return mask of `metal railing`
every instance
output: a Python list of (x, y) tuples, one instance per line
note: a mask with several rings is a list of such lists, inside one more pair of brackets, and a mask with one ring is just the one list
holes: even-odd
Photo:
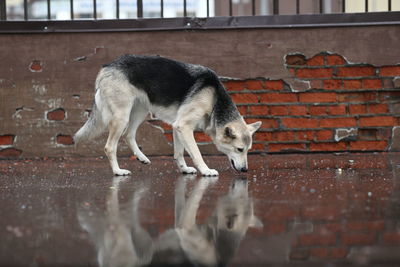
[[(120, 0), (115, 0), (115, 19), (98, 19), (98, 0), (91, 0), (93, 13), (91, 19), (87, 20), (75, 19), (74, 0), (69, 0), (69, 8), (70, 20), (61, 21), (52, 19), (51, 0), (44, 0), (47, 5), (47, 17), (43, 20), (31, 20), (28, 5), (28, 0), (23, 0), (23, 20), (15, 21), (7, 20), (7, 0), (0, 0), (0, 32), (63, 32), (86, 31), (132, 31), (155, 30), (200, 29), (232, 28), (287, 27), (315, 27), (355, 25), (400, 24), (400, 12), (392, 11), (392, 0), (380, 0), (387, 1), (387, 12), (370, 12), (369, 0), (365, 0), (365, 13), (353, 14), (346, 13), (346, 0), (340, 0), (339, 13), (331, 14), (325, 14), (325, 3), (330, 0), (313, 0), (316, 7), (315, 15), (307, 15), (301, 14), (302, 0), (294, 0), (295, 14), (291, 15), (281, 15), (280, 11), (284, 5), (280, 0), (268, 0), (270, 4), (270, 16), (257, 16), (257, 5), (260, 1), (252, 0), (248, 1), (247, 8), (250, 14), (243, 16), (234, 16), (235, 3), (231, 0), (227, 4), (228, 16), (210, 16), (210, 0), (201, 0), (206, 7), (206, 17), (202, 18), (194, 17), (188, 17), (187, 0), (182, 0), (181, 12), (183, 16), (172, 18), (164, 18), (165, 5), (164, 0), (159, 1), (160, 18), (144, 18), (144, 0), (136, 0), (136, 18), (120, 19), (121, 4)], [(214, 4), (221, 3), (215, 0)]]

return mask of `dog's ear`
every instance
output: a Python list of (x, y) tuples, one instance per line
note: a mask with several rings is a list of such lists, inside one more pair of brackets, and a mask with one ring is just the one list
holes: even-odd
[(235, 134), (234, 134), (232, 129), (228, 126), (226, 128), (225, 126), (224, 132), (224, 136), (231, 139), (235, 139), (236, 138)]
[(260, 121), (258, 121), (251, 124), (249, 124), (247, 125), (249, 132), (250, 130), (251, 135), (255, 134), (253, 133), (255, 132), (259, 129), (262, 124), (262, 122)]

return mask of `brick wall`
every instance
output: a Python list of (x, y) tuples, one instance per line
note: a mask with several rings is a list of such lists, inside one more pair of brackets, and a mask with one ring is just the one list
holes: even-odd
[[(235, 80), (225, 80), (224, 84), (241, 112), (249, 123), (259, 120), (263, 122), (261, 130), (256, 133), (254, 139), (253, 151), (260, 152), (307, 152), (338, 151), (379, 151), (398, 150), (400, 140), (397, 127), (400, 121), (400, 65), (390, 66), (377, 66), (361, 63), (350, 63), (343, 57), (337, 54), (322, 52), (308, 59), (300, 53), (285, 55), (285, 65), (291, 77), (279, 80), (257, 79)], [(196, 133), (196, 140), (201, 143), (207, 143), (211, 141), (203, 133)], [(165, 127), (165, 133), (168, 139), (172, 140), (171, 128)]]
[[(281, 79), (251, 78), (242, 80), (234, 79), (224, 79), (224, 84), (247, 122), (262, 121), (262, 127), (254, 136), (253, 152), (283, 153), (296, 152), (372, 151), (400, 151), (400, 90), (400, 65), (377, 66), (363, 63), (351, 63), (339, 54), (323, 52), (309, 58), (299, 53), (290, 53), (285, 56), (283, 62), (276, 62), (285, 66), (287, 70), (287, 76)], [(72, 86), (78, 81), (67, 79), (64, 83), (73, 82), (65, 92), (61, 89), (53, 90), (52, 84), (34, 85), (14, 107), (6, 99), (14, 98), (13, 91), (16, 85), (7, 79), (1, 79), (0, 83), (4, 112), (6, 127), (0, 128), (0, 158), (24, 156), (102, 155), (105, 139), (98, 140), (94, 143), (83, 145), (78, 151), (73, 145), (72, 135), (87, 119), (93, 100), (93, 90), (77, 90)], [(150, 120), (139, 134), (139, 138), (144, 144), (145, 152), (151, 155), (172, 155), (172, 130), (170, 126), (156, 120)], [(46, 62), (34, 59), (26, 68), (34, 84), (37, 74), (43, 79), (49, 75), (53, 75), (50, 69), (46, 69)], [(195, 135), (197, 141), (202, 145), (203, 152), (216, 153), (209, 137), (198, 131)], [(90, 64), (97, 66), (106, 61), (107, 52)], [(98, 67), (91, 69), (92, 80), (80, 79), (91, 85)], [(120, 151), (125, 155), (132, 154), (124, 144)], [(153, 126), (161, 130), (150, 137)], [(96, 50), (96, 57), (103, 54)], [(72, 64), (88, 61), (73, 61)], [(168, 142), (161, 140), (164, 135)], [(146, 139), (157, 140), (149, 143)], [(145, 150), (150, 147), (150, 152)]]

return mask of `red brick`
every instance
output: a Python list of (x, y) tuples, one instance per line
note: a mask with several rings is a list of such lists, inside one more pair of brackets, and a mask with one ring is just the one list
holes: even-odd
[(281, 144), (271, 143), (267, 146), (269, 146), (269, 152), (277, 152), (294, 151), (302, 151), (306, 150), (306, 148), (305, 144)]
[(379, 126), (393, 126), (397, 124), (397, 122), (396, 118), (389, 116), (375, 116), (373, 117), (363, 117), (359, 119), (359, 125), (360, 127)]
[(310, 115), (317, 116), (323, 115), (327, 115), (327, 106), (311, 106), (310, 105), (309, 110)]
[(261, 129), (276, 128), (278, 128), (278, 123), (276, 119), (272, 119), (256, 118), (246, 118), (246, 122), (248, 123), (252, 123), (257, 121), (261, 121), (262, 122)]
[(375, 244), (376, 240), (376, 234), (369, 232), (367, 233), (342, 233), (342, 238), (341, 236), (342, 242), (345, 245), (353, 246), (352, 245), (358, 246), (357, 245), (361, 246), (370, 245), (371, 245)]
[(386, 149), (388, 145), (387, 141), (352, 141), (354, 142), (350, 142), (350, 150), (355, 150), (368, 151), (372, 151), (376, 150), (381, 151), (387, 150)]
[(264, 225), (264, 233), (269, 234), (275, 234), (273, 235), (284, 233), (286, 230), (286, 225), (283, 223), (266, 223), (268, 224)]
[(210, 137), (203, 133), (199, 132), (196, 132), (194, 133), (195, 139), (198, 142), (210, 142), (212, 141)]
[(0, 146), (4, 146), (13, 145), (14, 140), (15, 136), (16, 135), (0, 135)]
[(331, 248), (329, 254), (331, 259), (339, 259), (346, 258), (349, 252), (347, 248), (341, 247), (337, 248)]
[(333, 136), (333, 132), (330, 130), (321, 130), (316, 132), (316, 139), (319, 141), (323, 141), (332, 140)]
[[(240, 114), (242, 115), (246, 115), (248, 114), (247, 110), (248, 112), (248, 106), (239, 106), (237, 107)], [(262, 114), (265, 115), (267, 114)], [(261, 115), (260, 113), (259, 115)]]
[(299, 245), (304, 246), (327, 246), (336, 244), (336, 235), (331, 233), (319, 234), (312, 233), (308, 234), (301, 234), (299, 237)]
[(164, 133), (164, 135), (168, 142), (173, 142), (173, 134), (171, 133)]
[(384, 233), (382, 237), (384, 243), (388, 245), (400, 245), (400, 232), (387, 232), (389, 233)]
[(283, 222), (288, 220), (292, 220), (298, 217), (299, 213), (297, 209), (293, 208), (287, 204), (282, 203), (284, 204), (275, 204), (274, 206), (270, 206), (263, 214), (264, 221), (268, 223), (273, 222)]
[(253, 143), (252, 145), (252, 149), (251, 147), (250, 151), (263, 151), (265, 150), (264, 145), (265, 144), (259, 143)]
[(29, 68), (32, 72), (41, 72), (42, 70), (42, 62), (38, 60), (35, 60), (31, 62)]
[(264, 88), (264, 82), (261, 80), (246, 80), (245, 83), (246, 88), (249, 90), (263, 90)]
[(362, 102), (375, 101), (377, 97), (377, 96), (376, 92), (361, 92), (357, 93), (342, 93), (338, 94), (338, 101), (341, 102)]
[(310, 83), (311, 88), (314, 89), (322, 89), (324, 87), (323, 84), (323, 80), (311, 80)]
[(317, 128), (318, 126), (318, 121), (317, 119), (309, 118), (283, 118), (282, 121), (283, 126), (289, 128)]
[(363, 89), (381, 89), (383, 87), (382, 80), (378, 79), (364, 79), (362, 82), (363, 85), (362, 86)]
[(268, 110), (269, 110), (267, 106), (266, 105), (262, 105), (260, 106), (249, 106), (250, 110), (249, 114), (254, 115), (267, 115), (269, 114)]
[(387, 104), (369, 104), (369, 113), (380, 114), (384, 114), (389, 112), (389, 109)]
[(224, 85), (228, 91), (240, 91), (245, 89), (246, 88), (245, 83), (244, 81), (226, 81), (228, 82), (224, 82)]
[(361, 89), (362, 87), (362, 81), (360, 80), (344, 80), (343, 83), (343, 88), (346, 89)]
[(342, 87), (342, 80), (333, 80), (329, 79), (331, 80), (324, 80), (323, 83), (323, 88), (328, 90), (335, 89), (341, 89)]
[(327, 55), (326, 59), (327, 63), (327, 65), (343, 65), (347, 63), (345, 59), (341, 56), (339, 55)]
[(367, 105), (363, 105), (359, 104), (361, 105), (351, 105), (349, 106), (349, 110), (350, 114), (363, 114), (367, 113)]
[(296, 76), (299, 78), (328, 78), (332, 77), (333, 73), (333, 70), (330, 68), (307, 68), (303, 69), (298, 69), (296, 72)]
[(306, 206), (302, 211), (302, 217), (307, 220), (329, 220), (327, 221), (335, 220), (339, 217), (340, 213), (340, 211), (338, 206), (330, 205), (331, 206), (326, 205), (322, 205), (320, 206)]
[(286, 55), (285, 60), (287, 65), (305, 65), (307, 62), (306, 57), (304, 55), (300, 54), (294, 54), (292, 55)]
[(280, 103), (293, 102), (297, 102), (297, 95), (294, 93), (267, 93), (261, 95), (261, 102), (264, 103)]
[(59, 134), (61, 135), (57, 135), (56, 140), (56, 141), (58, 144), (67, 145), (73, 145), (74, 143), (74, 142), (73, 138), (69, 135), (65, 135)]
[(249, 93), (245, 93), (241, 94), (231, 94), (231, 96), (234, 102), (237, 103), (258, 103), (258, 95)]
[(267, 80), (269, 81), (265, 81), (265, 88), (271, 90), (283, 90), (283, 81), (281, 80)]
[(300, 106), (294, 105), (296, 106), (289, 106), (287, 107), (290, 115), (299, 116), (303, 115), (307, 115), (307, 107), (305, 106)]
[(385, 227), (385, 221), (381, 220), (379, 221), (348, 221), (346, 225), (346, 228), (351, 231), (383, 231)]
[(307, 65), (312, 66), (324, 66), (325, 64), (325, 56), (323, 55), (317, 55), (307, 60)]
[(343, 151), (347, 149), (346, 144), (345, 142), (329, 142), (325, 143), (311, 143), (310, 146), (310, 151)]
[(337, 105), (333, 106), (329, 106), (329, 108), (328, 106), (329, 114), (334, 115), (345, 115), (346, 113), (346, 106), (344, 105)]
[(281, 115), (288, 115), (288, 111), (286, 106), (270, 106), (269, 109), (270, 111), (270, 115), (276, 116)]
[(342, 117), (338, 118), (325, 118), (320, 120), (320, 127), (345, 127), (356, 126), (357, 124), (357, 122), (355, 118), (351, 117)]
[(328, 256), (328, 248), (324, 247), (317, 247), (319, 248), (314, 248), (310, 249), (310, 256), (313, 258), (326, 259)]
[(314, 135), (313, 131), (297, 131), (296, 134), (296, 140), (301, 141), (309, 141), (314, 139)]
[(299, 102), (306, 103), (323, 103), (336, 102), (337, 98), (337, 97), (336, 93), (301, 93), (299, 97)]
[(60, 121), (65, 119), (65, 110), (61, 108), (59, 108), (48, 112), (47, 115), (47, 119), (50, 120)]
[(272, 136), (272, 140), (277, 141), (293, 141), (295, 140), (294, 136), (294, 132), (292, 131), (281, 131), (277, 132), (273, 132)]
[(254, 139), (258, 141), (268, 141), (272, 140), (272, 132), (256, 132), (255, 135)]
[(2, 149), (0, 151), (0, 158), (15, 158), (19, 157), (22, 153), (22, 150), (21, 150), (14, 148), (10, 147), (12, 148), (8, 148)]
[(380, 76), (400, 76), (400, 66), (385, 66), (380, 68)]
[(360, 77), (375, 76), (375, 68), (371, 66), (350, 66), (348, 67), (339, 67), (337, 70), (337, 76), (342, 77)]

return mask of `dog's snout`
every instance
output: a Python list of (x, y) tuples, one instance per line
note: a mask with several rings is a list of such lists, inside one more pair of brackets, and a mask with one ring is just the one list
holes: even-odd
[(247, 172), (249, 170), (245, 167), (243, 167), (242, 169), (241, 167), (241, 172)]

